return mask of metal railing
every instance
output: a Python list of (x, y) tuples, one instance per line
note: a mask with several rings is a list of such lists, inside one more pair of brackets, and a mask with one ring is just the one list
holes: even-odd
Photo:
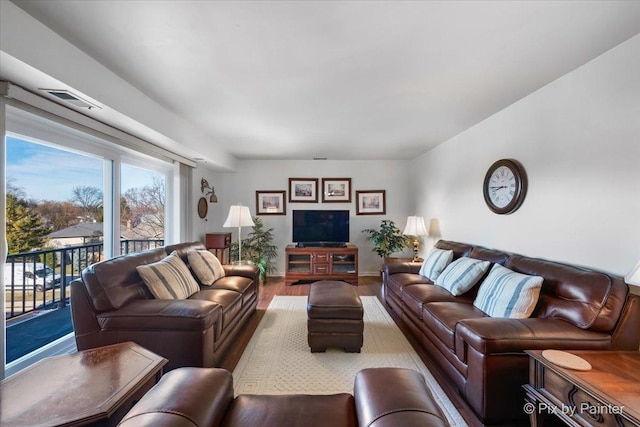
[[(9, 255), (4, 266), (5, 315), (8, 320), (36, 310), (63, 307), (67, 304), (69, 293), (68, 287), (72, 280), (80, 276), (82, 270), (92, 264), (104, 259), (104, 243), (93, 243), (89, 244), (34, 251)], [(163, 246), (165, 241), (161, 239), (152, 239), (148, 240), (120, 240), (121, 254), (126, 254)]]

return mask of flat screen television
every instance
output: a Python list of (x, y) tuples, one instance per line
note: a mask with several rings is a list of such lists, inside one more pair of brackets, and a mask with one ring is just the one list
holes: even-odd
[(349, 240), (349, 210), (293, 210), (293, 241), (299, 246), (303, 247), (307, 246), (311, 247), (316, 246), (344, 246)]

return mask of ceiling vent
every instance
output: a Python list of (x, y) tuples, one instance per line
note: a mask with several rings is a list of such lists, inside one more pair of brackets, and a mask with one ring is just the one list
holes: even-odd
[(79, 108), (85, 108), (89, 109), (96, 108), (102, 108), (95, 104), (90, 102), (83, 99), (77, 95), (67, 90), (61, 89), (62, 90), (50, 89), (39, 89), (58, 99)]

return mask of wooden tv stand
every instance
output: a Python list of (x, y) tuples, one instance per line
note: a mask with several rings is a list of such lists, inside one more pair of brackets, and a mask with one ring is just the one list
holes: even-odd
[(298, 247), (295, 245), (288, 245), (285, 250), (285, 283), (287, 286), (302, 280), (339, 280), (347, 282), (354, 285), (358, 284), (358, 249), (356, 245), (352, 244), (348, 244), (344, 247)]

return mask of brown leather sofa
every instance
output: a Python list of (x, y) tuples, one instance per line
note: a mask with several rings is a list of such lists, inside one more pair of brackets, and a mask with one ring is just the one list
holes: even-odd
[(457, 297), (418, 274), (421, 265), (417, 263), (387, 264), (383, 267), (384, 296), (387, 303), (406, 325), (483, 422), (487, 424), (500, 424), (526, 417), (523, 411), (524, 393), (521, 385), (528, 383), (529, 359), (523, 351), (527, 349), (569, 349), (638, 350), (640, 343), (640, 297), (630, 294), (628, 286), (622, 278), (593, 270), (461, 243), (440, 240), (435, 246), (440, 249), (453, 251), (454, 259), (464, 256), (498, 263), (514, 271), (524, 274), (542, 276), (544, 280), (537, 305), (531, 317), (526, 319), (491, 318), (473, 306), (473, 301), (482, 280), (470, 291)]
[(123, 427), (219, 427), (357, 427), (440, 427), (449, 425), (436, 404), (421, 374), (411, 370), (394, 368), (378, 368), (361, 370), (356, 376), (353, 395), (345, 393), (330, 395), (240, 395), (234, 398), (232, 376), (228, 371), (221, 369), (181, 368), (168, 373), (132, 408), (119, 425)]
[(205, 246), (199, 242), (172, 245), (117, 257), (97, 263), (85, 269), (80, 278), (71, 282), (71, 310), (77, 349), (82, 350), (121, 342), (132, 341), (168, 359), (165, 371), (184, 366), (207, 367), (218, 366), (225, 353), (257, 306), (259, 287), (257, 267), (248, 265), (238, 266), (224, 265), (225, 277), (218, 279), (212, 286), (201, 286), (201, 290), (185, 300), (156, 300), (149, 291), (136, 270), (136, 266), (157, 262), (175, 250), (187, 264), (187, 250), (205, 250)]

